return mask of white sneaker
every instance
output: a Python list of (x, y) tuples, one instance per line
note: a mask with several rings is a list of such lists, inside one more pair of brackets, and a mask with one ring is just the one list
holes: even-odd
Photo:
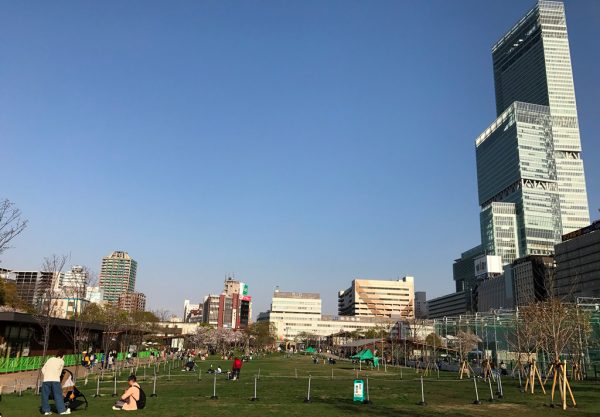
[(48, 411), (49, 412), (45, 412), (44, 415), (52, 415), (52, 412)]
[(122, 410), (123, 409), (115, 406), (113, 406), (112, 409), (118, 411)]
[(66, 415), (71, 414), (71, 412), (70, 408), (65, 408), (67, 409), (63, 412), (59, 414), (61, 415)]

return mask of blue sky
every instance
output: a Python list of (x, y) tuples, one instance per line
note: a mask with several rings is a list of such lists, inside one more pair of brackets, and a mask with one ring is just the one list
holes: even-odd
[[(321, 292), (325, 312), (335, 312), (337, 290), (347, 287), (353, 278), (392, 278), (414, 274), (417, 288), (432, 297), (453, 291), (452, 260), (479, 242), (474, 140), (495, 118), (490, 46), (533, 5), (533, 1), (342, 1), (114, 1), (0, 2), (0, 136), (2, 175), (0, 195), (17, 203), (31, 224), (2, 257), (3, 267), (36, 270), (51, 253), (71, 253), (71, 262), (99, 269), (101, 258), (114, 250), (127, 250), (139, 263), (137, 289), (148, 294), (150, 308), (166, 308), (180, 314), (184, 297), (198, 302), (206, 293), (221, 291), (223, 278), (230, 273), (249, 284), (256, 313), (267, 308), (275, 285), (284, 290)], [(600, 206), (600, 134), (598, 66), (600, 62), (600, 1), (566, 1), (590, 207), (594, 219)]]

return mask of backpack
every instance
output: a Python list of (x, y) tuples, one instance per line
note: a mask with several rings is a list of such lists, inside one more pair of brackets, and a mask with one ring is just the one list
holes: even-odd
[(139, 409), (144, 409), (146, 404), (146, 395), (142, 388), (140, 386), (139, 388), (139, 398), (136, 402), (138, 410)]

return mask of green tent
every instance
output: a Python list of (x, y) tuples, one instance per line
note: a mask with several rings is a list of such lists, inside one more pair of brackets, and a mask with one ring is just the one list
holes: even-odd
[(352, 359), (358, 359), (361, 361), (372, 360), (374, 365), (374, 366), (378, 366), (379, 362), (379, 358), (375, 357), (370, 349), (366, 349), (361, 351), (355, 355), (351, 356)]
[(312, 347), (308, 347), (305, 351), (307, 353), (315, 353), (316, 351), (316, 349)]

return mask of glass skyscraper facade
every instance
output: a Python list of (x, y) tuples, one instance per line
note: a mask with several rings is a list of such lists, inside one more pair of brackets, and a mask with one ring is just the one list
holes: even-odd
[[(517, 257), (535, 254), (551, 254), (561, 235), (589, 225), (589, 213), (580, 140), (564, 5), (560, 2), (540, 0), (516, 25), (492, 47), (497, 114), (498, 118), (476, 139), (479, 203), (481, 207), (481, 231), (483, 248), (487, 253), (503, 256), (503, 263), (509, 263)], [(515, 231), (511, 222), (516, 226), (516, 242), (510, 240)]]

